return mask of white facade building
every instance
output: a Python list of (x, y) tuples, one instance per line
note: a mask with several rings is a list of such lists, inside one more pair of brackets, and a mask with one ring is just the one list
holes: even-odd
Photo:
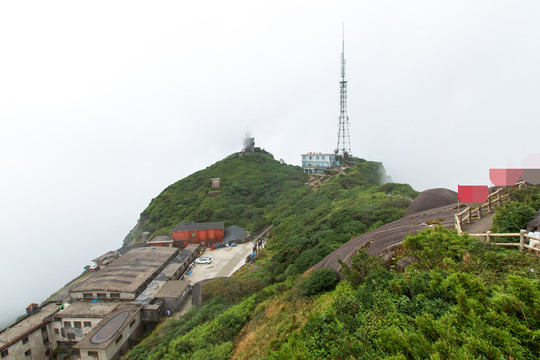
[(306, 154), (302, 154), (302, 167), (305, 173), (316, 174), (323, 174), (325, 169), (329, 169), (339, 165), (339, 161), (336, 161), (336, 155), (333, 153), (324, 153), (310, 152)]

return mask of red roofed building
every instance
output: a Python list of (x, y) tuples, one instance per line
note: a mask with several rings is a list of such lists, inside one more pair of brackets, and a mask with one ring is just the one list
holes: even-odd
[(210, 246), (213, 244), (222, 242), (224, 235), (224, 222), (208, 222), (202, 223), (184, 222), (176, 225), (176, 226), (172, 231), (172, 239), (176, 241), (182, 241), (184, 247), (190, 244), (199, 244), (203, 246)]

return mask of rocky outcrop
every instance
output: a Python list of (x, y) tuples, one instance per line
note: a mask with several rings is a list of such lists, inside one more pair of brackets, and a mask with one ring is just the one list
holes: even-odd
[(535, 231), (539, 231), (540, 229), (540, 209), (536, 214), (534, 218), (530, 221), (528, 222), (527, 226), (527, 230), (530, 231), (532, 231), (535, 226), (537, 230)]
[(123, 240), (123, 246), (121, 247), (125, 247), (133, 244), (142, 237), (141, 230), (148, 220), (148, 216), (141, 216), (134, 227)]
[(422, 192), (415, 198), (409, 207), (405, 215), (407, 216), (423, 211), (440, 207), (442, 206), (456, 204), (458, 201), (458, 196), (457, 192), (448, 189), (442, 188), (437, 188), (433, 189), (429, 189)]
[[(418, 212), (387, 224), (377, 229), (364, 234), (349, 241), (333, 252), (314, 266), (313, 269), (328, 268), (338, 271), (340, 268), (339, 259), (350, 265), (352, 256), (361, 248), (367, 248), (366, 251), (371, 256), (379, 255), (401, 243), (406, 236), (410, 234), (414, 234), (427, 228), (439, 225), (449, 229), (454, 229), (454, 215), (457, 210), (457, 204), (453, 205), (448, 205)], [(405, 266), (408, 264), (401, 264)]]

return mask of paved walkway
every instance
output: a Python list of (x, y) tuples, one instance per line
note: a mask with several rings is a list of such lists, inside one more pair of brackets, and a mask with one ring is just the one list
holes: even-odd
[[(223, 277), (229, 277), (241, 267), (243, 266), (248, 255), (252, 253), (253, 247), (253, 242), (248, 242), (234, 247), (230, 247), (220, 248), (212, 251), (207, 249), (202, 256), (212, 257), (212, 264), (198, 264), (192, 269), (190, 274), (186, 276), (185, 280), (189, 282), (192, 286), (205, 280)], [(200, 305), (200, 299), (201, 283), (193, 287), (193, 293), (185, 302), (183, 307), (173, 315), (176, 320), (188, 311), (194, 302)]]
[(244, 264), (248, 255), (252, 253), (253, 244), (249, 242), (248, 243), (240, 244), (236, 247), (228, 247), (216, 249), (212, 251), (207, 249), (202, 256), (212, 258), (212, 264), (198, 264), (192, 269), (190, 274), (184, 279), (192, 285), (203, 280), (218, 277), (226, 277), (231, 275)]
[(490, 229), (492, 225), (492, 220), (495, 213), (491, 213), (486, 215), (480, 219), (476, 220), (475, 220), (470, 224), (466, 224), (462, 226), (462, 230), (470, 234), (477, 234), (484, 233)]
[(378, 255), (402, 242), (405, 237), (409, 234), (414, 234), (427, 228), (434, 225), (427, 224), (438, 224), (450, 229), (454, 229), (454, 215), (457, 211), (457, 203), (454, 205), (449, 205), (433, 209), (425, 210), (402, 218), (353, 239), (346, 243), (315, 265), (313, 269), (327, 268), (331, 268), (338, 271), (341, 266), (337, 260), (342, 259), (345, 263), (350, 264), (351, 258), (359, 249), (371, 242), (366, 252), (372, 256)]

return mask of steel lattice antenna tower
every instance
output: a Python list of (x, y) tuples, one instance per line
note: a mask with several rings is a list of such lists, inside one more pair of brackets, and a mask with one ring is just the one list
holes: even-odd
[(347, 113), (347, 82), (345, 78), (345, 67), (344, 44), (344, 28), (343, 31), (342, 45), (341, 64), (341, 70), (340, 93), (340, 113), (339, 120), (338, 139), (336, 153), (339, 155), (344, 156), (351, 155), (351, 151), (349, 131), (349, 119)]

